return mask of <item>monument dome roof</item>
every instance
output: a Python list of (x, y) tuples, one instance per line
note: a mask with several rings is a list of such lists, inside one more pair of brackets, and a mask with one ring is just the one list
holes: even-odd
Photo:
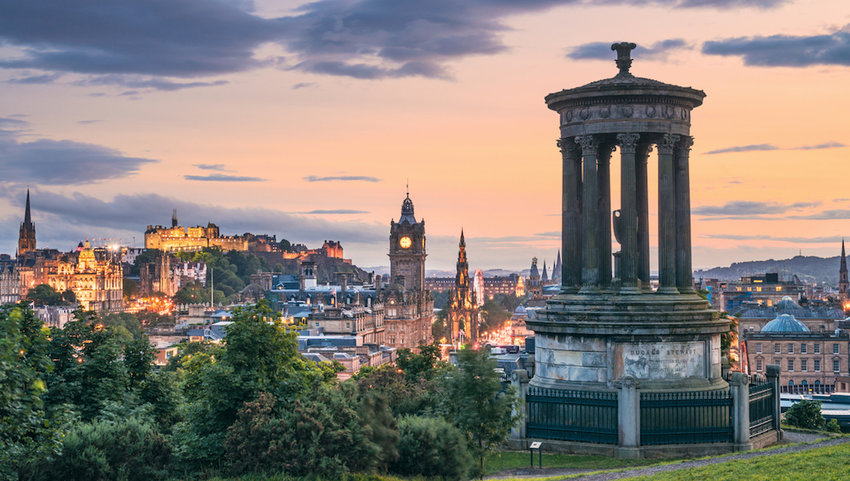
[(789, 314), (781, 314), (776, 318), (767, 323), (761, 330), (761, 332), (770, 333), (792, 333), (799, 332), (803, 333), (810, 332), (809, 328), (807, 327), (793, 316)]

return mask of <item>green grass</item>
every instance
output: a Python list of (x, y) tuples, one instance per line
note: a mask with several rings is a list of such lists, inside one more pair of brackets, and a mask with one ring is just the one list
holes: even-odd
[[(603, 470), (657, 464), (660, 460), (632, 459), (620, 459), (603, 456), (592, 456), (561, 454), (549, 454), (543, 453), (543, 468), (564, 468), (598, 470)], [(491, 454), (485, 458), (485, 474), (490, 475), (509, 470), (521, 468), (527, 468), (531, 465), (528, 451), (504, 451)], [(536, 467), (538, 464), (538, 456), (535, 452), (534, 461)]]

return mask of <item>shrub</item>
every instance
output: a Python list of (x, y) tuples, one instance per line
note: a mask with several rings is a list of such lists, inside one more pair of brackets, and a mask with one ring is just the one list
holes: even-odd
[(467, 449), (464, 435), (455, 427), (443, 419), (418, 416), (405, 416), (399, 422), (398, 460), (392, 465), (391, 471), (403, 475), (437, 476), (449, 480), (465, 479), (472, 464), (472, 458)]
[(786, 422), (793, 426), (806, 429), (821, 429), (826, 425), (826, 421), (821, 412), (821, 401), (802, 400), (792, 405), (786, 413)]
[(841, 432), (841, 428), (837, 420), (833, 418), (834, 419), (831, 419), (826, 423), (825, 428), (828, 432), (839, 433)]
[(80, 424), (74, 427), (63, 440), (62, 454), (52, 461), (47, 468), (47, 479), (56, 479), (88, 481), (103, 480), (137, 481), (163, 479), (168, 476), (168, 470), (171, 460), (171, 448), (167, 441), (153, 426), (135, 417), (115, 422), (103, 420)]

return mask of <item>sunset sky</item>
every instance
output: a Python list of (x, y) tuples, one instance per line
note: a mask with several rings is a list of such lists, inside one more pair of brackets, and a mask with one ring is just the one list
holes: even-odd
[(838, 254), (842, 235), (850, 236), (850, 5), (847, 0), (571, 0), (321, 0), (313, 2), (273, 0), (158, 0), (92, 1), (0, 0), (0, 253), (14, 254), (27, 186), (31, 187), (38, 246), (69, 250), (87, 236), (142, 246), (146, 224), (167, 224), (175, 207), (182, 225), (217, 223), (223, 233), (264, 232), (314, 246), (326, 239), (340, 240), (348, 256), (359, 266), (386, 266), (390, 218), (398, 218), (407, 181), (418, 218), (425, 217), (430, 269), (453, 269), (461, 227), (465, 231), (471, 268), (527, 269), (533, 255), (552, 263), (560, 242), (560, 155), (556, 147), (559, 119), (542, 102), (546, 94), (616, 75), (611, 42), (637, 42), (632, 74), (705, 90), (706, 102), (693, 112), (691, 170), (694, 266), (711, 267), (743, 260)]

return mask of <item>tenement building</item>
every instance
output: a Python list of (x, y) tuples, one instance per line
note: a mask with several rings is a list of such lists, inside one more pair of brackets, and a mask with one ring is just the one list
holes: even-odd
[(63, 255), (48, 273), (47, 284), (59, 292), (69, 290), (73, 291), (81, 309), (99, 312), (119, 312), (123, 310), (123, 268), (120, 258), (120, 253), (115, 253), (105, 248), (91, 248), (88, 238), (77, 252)]
[[(630, 53), (636, 44), (616, 43), (618, 75), (546, 96), (546, 105), (559, 114), (562, 173), (562, 278), (559, 292), (547, 301), (545, 310), (525, 321), (535, 333), (535, 366), (525, 392), (525, 422), (518, 431), (527, 441), (545, 439), (550, 449), (612, 454), (624, 457), (694, 454), (747, 449), (777, 441), (779, 430), (778, 393), (773, 369), (769, 369), (770, 381), (760, 380), (748, 389), (748, 378), (740, 372), (725, 380), (721, 370), (721, 335), (729, 330), (728, 323), (694, 290), (692, 277), (689, 154), (694, 139), (690, 136), (691, 111), (702, 104), (706, 93), (689, 87), (682, 87), (632, 75)], [(657, 267), (650, 264), (649, 155), (657, 151), (657, 207)], [(611, 202), (613, 166), (619, 169), (619, 210)], [(650, 271), (658, 271), (658, 289), (651, 289)], [(759, 410), (751, 409), (750, 396), (758, 393)], [(514, 371), (513, 382), (522, 385), (521, 373)], [(620, 246), (615, 256), (612, 247), (614, 238)], [(757, 423), (751, 424), (750, 413), (755, 413)]]
[(20, 276), (16, 262), (7, 255), (0, 255), (0, 305), (15, 303), (19, 301), (20, 297)]
[(416, 348), (420, 342), (429, 342), (431, 338), (431, 327), (433, 320), (433, 299), (425, 284), (426, 235), (424, 218), (417, 222), (414, 213), (414, 205), (408, 194), (402, 204), (401, 215), (397, 223), (391, 219), (389, 240), (390, 276), (389, 285), (381, 297), (385, 310), (386, 342), (390, 347), (401, 348)]

